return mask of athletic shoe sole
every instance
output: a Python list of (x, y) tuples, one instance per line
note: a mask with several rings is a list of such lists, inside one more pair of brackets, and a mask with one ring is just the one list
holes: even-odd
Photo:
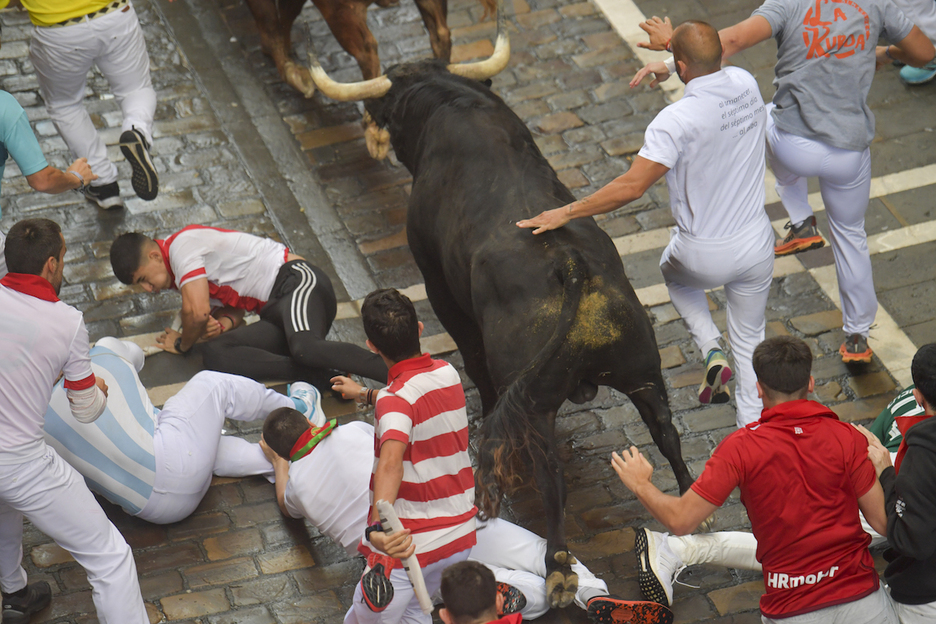
[(775, 256), (780, 257), (799, 253), (823, 247), (826, 243), (821, 236), (813, 236), (815, 237), (793, 239), (792, 241), (780, 244), (775, 247)]
[(841, 345), (839, 350), (843, 363), (871, 363), (873, 352), (870, 348), (864, 352), (859, 354), (848, 352), (844, 344)]
[(137, 196), (144, 200), (149, 201), (155, 199), (158, 194), (158, 176), (149, 154), (139, 134), (133, 130), (127, 130), (121, 134), (119, 143), (121, 151), (132, 168), (132, 186)]
[(656, 558), (656, 546), (655, 541), (651, 539), (646, 529), (639, 529), (636, 534), (635, 545), (635, 552), (638, 563), (638, 584), (645, 599), (668, 607), (670, 604), (664, 587), (652, 567), (650, 562)]
[(527, 605), (527, 601), (525, 595), (516, 587), (507, 583), (501, 582), (497, 582), (497, 593), (505, 597), (501, 613), (499, 614), (501, 617), (519, 612)]
[(732, 377), (732, 371), (729, 366), (721, 364), (717, 364), (707, 369), (705, 379), (700, 386), (698, 395), (700, 403), (705, 404), (716, 403), (727, 403), (730, 399), (730, 394), (727, 388), (724, 387)]
[(592, 624), (673, 624), (674, 616), (670, 609), (657, 603), (647, 602), (625, 601), (608, 597), (598, 597), (588, 601), (587, 616)]
[(117, 196), (101, 199), (91, 196), (85, 195), (86, 199), (94, 203), (102, 209), (108, 210), (125, 207), (122, 199), (119, 195)]
[(386, 609), (392, 600), (394, 593), (394, 589), (390, 580), (384, 573), (382, 564), (379, 564), (361, 576), (361, 583), (364, 602), (371, 611), (379, 613)]

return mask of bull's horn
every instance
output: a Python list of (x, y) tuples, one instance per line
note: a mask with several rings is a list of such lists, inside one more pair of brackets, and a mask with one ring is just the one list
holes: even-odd
[(493, 54), (486, 60), (469, 63), (450, 64), (447, 69), (454, 74), (471, 79), (480, 80), (485, 80), (497, 74), (505, 68), (509, 60), (510, 54), (510, 45), (505, 13), (503, 9), (503, 0), (497, 0), (497, 33), (495, 46)]
[(331, 79), (321, 66), (314, 51), (312, 41), (311, 30), (308, 34), (308, 48), (309, 68), (312, 79), (318, 89), (329, 98), (339, 101), (355, 101), (383, 97), (391, 87), (391, 80), (384, 75), (372, 79), (351, 83), (339, 83)]

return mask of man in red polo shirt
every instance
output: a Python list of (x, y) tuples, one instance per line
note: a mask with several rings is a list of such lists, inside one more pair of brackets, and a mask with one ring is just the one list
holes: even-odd
[[(211, 339), (203, 351), (206, 369), (241, 375), (258, 381), (299, 379), (324, 383), (332, 368), (384, 382), (387, 370), (380, 357), (359, 346), (325, 339), (337, 312), (336, 297), (328, 275), (276, 240), (223, 229), (191, 225), (163, 240), (153, 240), (139, 233), (122, 234), (111, 245), (110, 257), (115, 276), (123, 283), (141, 286), (146, 292), (157, 293), (164, 289), (178, 288), (182, 297), (182, 332), (167, 329), (156, 341), (166, 352), (188, 354), (198, 341)], [(245, 312), (258, 312), (260, 321), (240, 328)]]
[(43, 429), (44, 419), (56, 379), (62, 373), (72, 415), (82, 424), (95, 420), (106, 408), (106, 384), (95, 376), (91, 367), (88, 337), (81, 312), (59, 300), (66, 247), (59, 225), (47, 219), (31, 219), (18, 222), (8, 232), (5, 254), (9, 272), (0, 282), (0, 429), (0, 589), (2, 593), (3, 620), (12, 624), (28, 622), (30, 616), (50, 603), (51, 587), (43, 580), (29, 585), (22, 564), (23, 517), (69, 552), (87, 572), (99, 621), (105, 624), (146, 624), (149, 620), (142, 599), (131, 549), (92, 496), (81, 475), (44, 442)]
[[(375, 407), (374, 465), (371, 482), (371, 523), (358, 550), (368, 558), (369, 569), (356, 588), (353, 604), (345, 618), (346, 624), (394, 624), (400, 621), (431, 623), (431, 616), (423, 614), (400, 560), (416, 554), (430, 597), (439, 587), (442, 570), (453, 563), (465, 560), (475, 542), (474, 476), (468, 452), (468, 426), (465, 398), (458, 373), (450, 364), (421, 353), (419, 340), (423, 327), (410, 300), (392, 288), (371, 292), (365, 299), (361, 309), (368, 347), (380, 355), (389, 369), (387, 387), (379, 391)], [(405, 530), (389, 536), (381, 528), (376, 504), (379, 499), (392, 504)], [(367, 587), (384, 570), (393, 590), (373, 593)], [(391, 597), (389, 604), (381, 597)]]
[(815, 386), (811, 373), (812, 354), (804, 341), (787, 335), (764, 340), (754, 351), (753, 364), (764, 409), (759, 420), (729, 435), (718, 447), (691, 488), (679, 498), (664, 494), (649, 482), (653, 467), (635, 448), (612, 454), (612, 465), (622, 481), (655, 517), (677, 536), (691, 532), (739, 487), (757, 542), (757, 560), (762, 563), (766, 591), (760, 601), (763, 622), (799, 622), (804, 620), (847, 624), (898, 623), (895, 611), (880, 583), (867, 548), (871, 538), (861, 527), (858, 509), (877, 532), (886, 533), (883, 492), (868, 457), (868, 442), (852, 425), (840, 422), (833, 411), (806, 398)]

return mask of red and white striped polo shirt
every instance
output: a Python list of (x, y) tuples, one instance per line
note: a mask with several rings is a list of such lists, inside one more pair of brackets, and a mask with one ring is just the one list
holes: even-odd
[[(388, 440), (397, 440), (408, 444), (403, 459), (403, 478), (394, 507), (404, 527), (411, 530), (420, 566), (426, 566), (472, 547), (476, 543), (475, 532), (474, 477), (468, 452), (468, 425), (464, 392), (457, 372), (449, 363), (424, 355), (398, 362), (389, 371), (389, 386), (379, 392), (375, 409), (375, 471), (381, 445)], [(371, 545), (364, 540), (358, 550), (367, 556), (371, 551)], [(373, 471), (370, 491), (373, 498)]]
[(171, 277), (176, 287), (180, 289), (186, 284), (201, 278), (208, 278), (210, 296), (215, 305), (223, 305), (257, 312), (268, 300), (279, 269), (285, 262), (289, 252), (285, 245), (270, 239), (234, 231), (197, 225), (190, 225), (164, 240), (157, 240)]
[(14, 465), (42, 457), (46, 448), (42, 428), (55, 382), (60, 372), (64, 372), (65, 388), (77, 390), (89, 389), (96, 382), (90, 362), (88, 333), (81, 312), (59, 300), (52, 285), (44, 278), (34, 275), (8, 273), (0, 282), (0, 366), (0, 465)]

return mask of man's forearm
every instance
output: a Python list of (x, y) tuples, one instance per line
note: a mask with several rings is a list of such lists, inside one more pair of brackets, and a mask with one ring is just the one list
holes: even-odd
[(289, 478), (289, 462), (285, 461), (274, 462), (275, 484), (276, 498), (281, 511), (286, 517), (291, 517), (285, 505), (285, 492)]
[(181, 312), (182, 325), (181, 336), (181, 351), (186, 352), (201, 338), (207, 324), (209, 313), (200, 314), (193, 311), (189, 311), (183, 308)]
[(627, 174), (609, 183), (591, 195), (570, 204), (567, 208), (570, 218), (578, 218), (606, 213), (617, 209), (641, 197), (644, 191), (639, 189), (628, 180), (623, 179)]
[(647, 482), (634, 492), (638, 499), (651, 514), (672, 533), (678, 536), (690, 533), (697, 527), (698, 523), (691, 526), (687, 519), (680, 509), (680, 498), (668, 495), (664, 493), (651, 483)]
[[(396, 500), (403, 477), (403, 465), (387, 465), (379, 463), (374, 475), (373, 503), (379, 500), (384, 500), (392, 505)], [(372, 507), (371, 522), (378, 522), (380, 519), (375, 503)]]

